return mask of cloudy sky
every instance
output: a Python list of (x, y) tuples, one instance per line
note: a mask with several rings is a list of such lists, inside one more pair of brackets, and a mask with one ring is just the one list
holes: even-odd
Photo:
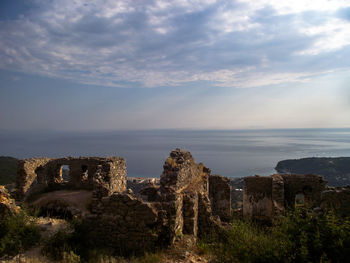
[(225, 129), (350, 127), (350, 0), (344, 0), (193, 0), (158, 0), (109, 1), (57, 0), (0, 0), (0, 129), (15, 130), (102, 130), (125, 129)]

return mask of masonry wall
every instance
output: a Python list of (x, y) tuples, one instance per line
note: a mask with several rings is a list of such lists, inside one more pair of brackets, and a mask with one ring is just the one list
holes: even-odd
[(350, 186), (346, 186), (348, 187), (340, 187), (330, 188), (325, 191), (322, 192), (321, 199), (321, 208), (325, 210), (332, 209), (338, 214), (342, 215), (343, 216), (350, 216)]
[(272, 198), (272, 177), (251, 176), (244, 178), (243, 201), (243, 217), (246, 219), (250, 218), (260, 220), (269, 220), (273, 217), (274, 213), (273, 203)]
[[(217, 228), (219, 224), (213, 216), (209, 195), (210, 183), (210, 170), (202, 164), (197, 164), (189, 152), (176, 149), (170, 153), (170, 157), (165, 161), (164, 168), (160, 181), (160, 191), (164, 199), (162, 203), (163, 208), (167, 211), (169, 225), (170, 241), (174, 240), (178, 236), (185, 234), (190, 234), (195, 237), (204, 233), (209, 233), (215, 225)], [(229, 195), (228, 200), (232, 197)]]
[(230, 180), (225, 177), (217, 175), (210, 175), (209, 180), (209, 192), (212, 210), (213, 214), (219, 216), (222, 221), (230, 221), (231, 217), (231, 189)]
[(277, 174), (268, 177), (254, 176), (244, 178), (245, 184), (243, 194), (243, 214), (244, 218), (249, 218), (269, 221), (281, 213), (287, 208), (294, 208), (296, 204), (296, 196), (300, 195), (302, 197), (301, 204), (298, 204), (311, 208), (320, 206), (322, 193), (327, 189), (327, 183), (322, 176), (314, 175)]
[[(84, 157), (76, 158), (68, 157), (66, 158), (51, 159), (47, 158), (37, 158), (27, 159), (19, 161), (16, 181), (17, 199), (24, 200), (36, 193), (55, 190), (66, 189), (80, 189), (93, 190), (94, 187), (99, 188), (103, 193), (100, 195), (109, 195), (115, 191), (124, 191), (126, 188), (126, 164), (124, 159), (115, 157), (106, 158), (90, 157)], [(62, 175), (62, 169), (63, 164), (69, 166), (69, 181), (64, 181)], [(93, 181), (98, 168), (101, 175), (97, 181)]]
[(327, 181), (324, 180), (322, 176), (310, 174), (305, 175), (287, 174), (281, 174), (284, 182), (284, 186), (285, 206), (294, 208), (295, 204), (295, 198), (297, 194), (304, 194), (305, 204), (310, 207), (315, 207), (320, 205), (321, 201), (321, 195), (323, 191), (327, 189)]
[(148, 203), (136, 198), (133, 194), (123, 193), (115, 193), (110, 196), (105, 197), (101, 200), (101, 204), (87, 220), (91, 228), (89, 232), (90, 238), (100, 246), (116, 250), (120, 253), (128, 255), (132, 252), (137, 253), (147, 250), (152, 250), (161, 243), (164, 223), (163, 222), (163, 217), (159, 208), (159, 203)]
[(19, 160), (17, 168), (16, 188), (17, 190), (16, 195), (16, 199), (24, 199), (26, 195), (28, 195), (42, 190), (48, 186), (48, 179), (46, 175), (50, 172), (48, 170), (47, 163), (52, 159), (46, 158), (30, 158), (32, 159)]
[[(87, 214), (85, 214), (83, 220), (91, 227), (89, 234), (96, 244), (123, 252), (148, 250), (160, 245), (168, 245), (185, 235), (189, 235), (195, 239), (199, 236), (207, 234), (221, 227), (220, 220), (229, 220), (231, 209), (230, 183), (228, 179), (217, 175), (211, 177), (210, 170), (202, 164), (197, 164), (191, 154), (187, 151), (175, 149), (166, 160), (159, 184), (145, 184), (145, 188), (139, 189), (135, 195), (131, 189), (127, 189), (126, 170), (126, 164), (124, 159), (115, 157), (106, 158), (88, 157), (73, 158), (71, 157), (54, 159), (42, 158), (29, 159), (22, 161), (19, 167), (20, 177), (17, 186), (24, 200), (36, 192), (64, 189), (84, 189), (92, 191), (92, 197)], [(61, 166), (69, 165), (69, 181), (63, 180)], [(34, 181), (38, 187), (33, 187)]]

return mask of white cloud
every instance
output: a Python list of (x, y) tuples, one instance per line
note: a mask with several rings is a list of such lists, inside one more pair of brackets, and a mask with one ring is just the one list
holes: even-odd
[(89, 2), (81, 0), (37, 1), (41, 6), (28, 15), (12, 21), (0, 21), (0, 68), (16, 70), (67, 79), (82, 83), (121, 87), (129, 87), (134, 85), (147, 87), (184, 85), (189, 82), (208, 81), (217, 86), (231, 87), (252, 87), (304, 81), (316, 74), (321, 74), (325, 69), (316, 70), (301, 68), (297, 71), (288, 69), (289, 47), (290, 42), (286, 41), (275, 48), (283, 48), (287, 51), (281, 57), (271, 58), (275, 46), (288, 32), (276, 32), (274, 23), (264, 24), (255, 19), (256, 12), (267, 6), (271, 7), (276, 11), (275, 16), (298, 13), (311, 10), (326, 13), (330, 18), (317, 26), (298, 16), (292, 17), (280, 28), (310, 39), (310, 45), (294, 47), (293, 52), (303, 56), (308, 55), (315, 55), (343, 48), (350, 44), (350, 23), (333, 17), (331, 13), (341, 7), (350, 6), (349, 1), (329, 1), (323, 0), (305, 1), (281, 1), (273, 0), (249, 1), (241, 0), (236, 2), (207, 0), (187, 1), (183, 0), (171, 1), (114, 1), (110, 0)]
[(301, 27), (300, 31), (304, 34), (308, 36), (320, 36), (314, 43), (311, 48), (299, 52), (300, 55), (310, 54), (311, 55), (316, 55), (323, 52), (328, 52), (340, 49), (350, 44), (350, 22), (335, 18), (333, 18), (321, 25), (315, 26), (306, 27), (306, 28)]
[(347, 0), (292, 0), (294, 1), (286, 0), (260, 0), (256, 1), (250, 0), (240, 0), (238, 1), (248, 5), (250, 9), (257, 10), (262, 8), (266, 6), (271, 6), (276, 10), (279, 15), (291, 14), (295, 14), (307, 11), (334, 11), (342, 7), (350, 6), (350, 2)]

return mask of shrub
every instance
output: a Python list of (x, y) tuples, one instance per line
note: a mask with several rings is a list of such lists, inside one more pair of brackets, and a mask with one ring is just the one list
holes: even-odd
[(72, 234), (67, 232), (66, 230), (59, 230), (59, 231), (45, 241), (42, 251), (43, 254), (48, 257), (54, 260), (61, 261), (62, 261), (67, 254), (71, 252), (72, 246), (70, 241), (71, 237)]
[(345, 262), (350, 255), (350, 223), (349, 219), (338, 216), (331, 211), (319, 215), (302, 208), (289, 213), (285, 216), (280, 218), (275, 231), (286, 235), (288, 239), (293, 241), (292, 245), (293, 257), (294, 261), (299, 262), (324, 262), (328, 261), (335, 262)]
[(350, 223), (348, 219), (337, 217), (334, 213), (330, 212), (320, 215), (311, 212), (302, 208), (288, 213), (277, 220), (273, 226), (269, 227), (258, 225), (251, 222), (235, 221), (230, 229), (226, 230), (216, 236), (208, 237), (205, 239), (206, 245), (216, 257), (219, 262), (346, 262), (350, 254)]
[(23, 211), (12, 215), (5, 215), (0, 218), (0, 256), (6, 256), (4, 255), (13, 256), (24, 251), (30, 247), (36, 244), (40, 239), (40, 232), (39, 228), (35, 224), (34, 219), (31, 218)]

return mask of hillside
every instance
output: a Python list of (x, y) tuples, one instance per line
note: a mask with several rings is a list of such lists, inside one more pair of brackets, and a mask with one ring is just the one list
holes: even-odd
[(319, 158), (314, 157), (312, 158), (308, 158), (284, 160), (279, 162), (278, 163), (275, 169), (278, 173), (288, 173), (305, 174), (309, 173), (321, 175), (328, 181), (328, 186), (341, 186), (350, 185), (350, 157), (326, 158), (325, 157)]
[(3, 185), (9, 184), (14, 182), (16, 176), (17, 166), (18, 159), (11, 157), (4, 156), (0, 156), (0, 184)]

